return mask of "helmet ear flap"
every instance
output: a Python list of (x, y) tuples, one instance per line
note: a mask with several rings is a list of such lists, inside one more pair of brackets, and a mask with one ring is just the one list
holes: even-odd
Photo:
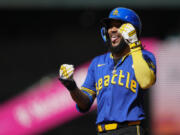
[(105, 27), (102, 27), (101, 30), (101, 35), (105, 43), (106, 41), (107, 43), (107, 38), (106, 34), (107, 36), (107, 31)]

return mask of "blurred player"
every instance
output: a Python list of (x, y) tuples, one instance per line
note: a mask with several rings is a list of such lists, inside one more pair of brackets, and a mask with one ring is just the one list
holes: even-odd
[(89, 110), (95, 98), (97, 98), (97, 118), (96, 122), (97, 126), (97, 131), (99, 135), (139, 135), (145, 134), (144, 129), (142, 125), (142, 120), (146, 119), (145, 114), (143, 107), (143, 96), (146, 91), (146, 89), (151, 87), (155, 83), (156, 77), (156, 64), (154, 55), (148, 51), (144, 50), (139, 39), (141, 31), (141, 23), (140, 19), (137, 14), (133, 11), (126, 8), (119, 7), (114, 9), (110, 12), (109, 17), (102, 20), (101, 23), (101, 34), (103, 39), (109, 48), (109, 52), (105, 54), (95, 57), (92, 61), (89, 67), (87, 75), (85, 81), (80, 89), (77, 87), (75, 82), (73, 78), (74, 69), (73, 65), (65, 64), (61, 65), (59, 72), (60, 80), (69, 91), (73, 99), (77, 104), (77, 109), (81, 112), (85, 112)]

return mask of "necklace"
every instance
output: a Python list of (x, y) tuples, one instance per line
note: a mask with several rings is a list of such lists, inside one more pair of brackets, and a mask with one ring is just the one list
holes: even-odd
[(116, 69), (118, 64), (116, 64), (113, 69), (112, 74), (115, 74), (116, 73)]
[(112, 74), (115, 74), (116, 73), (116, 69), (118, 64), (118, 61), (121, 59), (114, 59), (114, 63), (115, 65), (113, 69)]

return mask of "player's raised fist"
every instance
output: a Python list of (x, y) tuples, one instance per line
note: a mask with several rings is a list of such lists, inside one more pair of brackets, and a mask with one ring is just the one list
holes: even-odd
[(134, 43), (138, 41), (137, 35), (135, 27), (131, 24), (130, 23), (126, 23), (124, 24), (120, 27), (119, 31), (122, 35), (126, 43), (129, 44)]
[(73, 76), (74, 72), (74, 66), (69, 64), (65, 64), (61, 65), (59, 72), (59, 78), (65, 80), (71, 80)]

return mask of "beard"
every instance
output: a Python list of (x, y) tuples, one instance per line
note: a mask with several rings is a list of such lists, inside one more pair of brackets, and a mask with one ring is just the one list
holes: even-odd
[(127, 46), (127, 43), (123, 40), (125, 39), (122, 39), (119, 44), (120, 45), (118, 45), (114, 47), (112, 45), (110, 40), (107, 42), (109, 50), (111, 51), (111, 53), (115, 54), (119, 54), (123, 52)]

